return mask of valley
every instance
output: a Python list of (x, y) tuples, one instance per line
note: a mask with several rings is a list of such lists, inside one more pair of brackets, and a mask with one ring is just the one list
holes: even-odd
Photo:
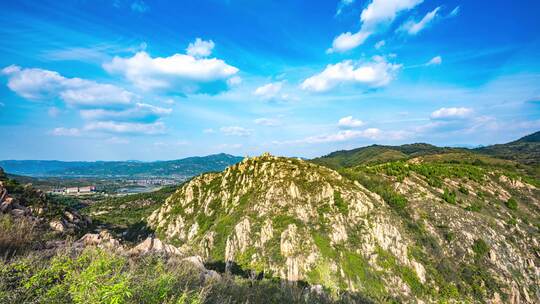
[[(220, 303), (223, 298), (232, 303), (256, 302), (331, 303), (455, 303), (534, 303), (540, 300), (540, 181), (538, 173), (540, 144), (537, 133), (514, 142), (476, 149), (442, 148), (426, 144), (395, 146), (372, 146), (346, 151), (340, 151), (310, 160), (274, 156), (267, 153), (197, 175), (176, 185), (163, 185), (159, 190), (140, 194), (79, 197), (51, 195), (23, 183), (32, 179), (3, 174), (0, 192), (2, 205), (0, 251), (4, 258), (0, 264), (0, 283), (0, 302), (31, 300), (46, 302), (97, 296), (114, 298), (121, 302), (160, 303), (180, 299), (186, 303)], [(93, 280), (93, 288), (84, 284)]]

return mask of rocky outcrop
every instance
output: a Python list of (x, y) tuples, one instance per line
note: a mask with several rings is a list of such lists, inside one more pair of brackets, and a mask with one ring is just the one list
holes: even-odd
[(42, 191), (33, 189), (30, 185), (23, 186), (17, 185), (17, 191), (14, 193), (9, 193), (7, 183), (10, 182), (5, 175), (0, 167), (0, 213), (4, 214), (8, 214), (15, 217), (23, 217), (34, 222), (40, 223), (56, 232), (63, 233), (73, 233), (85, 230), (91, 223), (90, 218), (82, 215), (75, 210), (52, 202)]
[[(181, 244), (195, 251), (206, 261), (220, 261), (234, 263), (245, 269), (265, 272), (289, 281), (307, 281), (312, 284), (340, 285), (354, 291), (360, 291), (366, 287), (360, 272), (364, 271), (360, 264), (352, 261), (364, 261), (375, 268), (378, 260), (371, 258), (381, 250), (398, 255), (395, 259), (425, 281), (425, 272), (421, 265), (406, 254), (410, 239), (400, 234), (399, 221), (387, 216), (391, 214), (379, 196), (367, 190), (359, 184), (346, 179), (335, 171), (298, 159), (281, 158), (266, 154), (259, 157), (249, 158), (228, 168), (222, 173), (212, 173), (199, 176), (184, 185), (166, 200), (165, 204), (148, 218), (148, 223), (161, 239)], [(397, 276), (388, 271), (384, 276)], [(387, 288), (392, 293), (393, 285)]]

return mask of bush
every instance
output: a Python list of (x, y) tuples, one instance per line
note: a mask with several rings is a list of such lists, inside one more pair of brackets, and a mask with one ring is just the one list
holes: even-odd
[(487, 254), (489, 252), (490, 248), (488, 244), (483, 240), (482, 239), (479, 239), (475, 240), (472, 246), (472, 249), (474, 253), (475, 253), (477, 258), (481, 258)]
[(518, 209), (518, 205), (517, 201), (513, 198), (508, 199), (505, 203), (506, 207), (509, 209), (513, 210), (517, 210)]
[(443, 194), (442, 197), (443, 200), (451, 204), (456, 204), (456, 193), (447, 189), (445, 189)]

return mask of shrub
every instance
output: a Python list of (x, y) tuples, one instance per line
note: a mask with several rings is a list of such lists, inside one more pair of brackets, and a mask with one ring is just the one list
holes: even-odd
[(472, 246), (472, 249), (474, 253), (475, 253), (477, 258), (481, 258), (487, 254), (489, 252), (490, 248), (488, 244), (483, 240), (482, 239), (479, 239), (475, 240)]
[(517, 201), (513, 198), (508, 199), (505, 203), (506, 207), (509, 209), (513, 210), (517, 210), (518, 209), (518, 205)]
[(443, 194), (442, 197), (443, 200), (451, 204), (456, 204), (456, 193), (447, 189), (445, 189)]

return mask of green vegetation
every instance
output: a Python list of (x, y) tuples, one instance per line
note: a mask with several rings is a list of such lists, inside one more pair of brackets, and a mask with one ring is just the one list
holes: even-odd
[(168, 186), (153, 192), (127, 195), (114, 197), (108, 197), (93, 203), (89, 207), (82, 209), (83, 214), (90, 216), (93, 220), (94, 224), (104, 226), (111, 231), (118, 234), (127, 233), (125, 237), (127, 240), (134, 241), (139, 239), (149, 232), (146, 226), (145, 220), (151, 213), (162, 205), (167, 197), (174, 193), (178, 186)]
[(452, 204), (456, 204), (456, 193), (447, 189), (444, 189), (444, 193), (442, 195), (442, 199), (448, 203)]
[(216, 279), (205, 279), (199, 274), (200, 270), (188, 262), (172, 258), (167, 260), (159, 256), (148, 256), (140, 257), (135, 260), (100, 249), (86, 249), (79, 254), (59, 252), (50, 259), (44, 256), (35, 256), (23, 257), (8, 262), (0, 260), (0, 303), (82, 303), (86, 304), (161, 303), (223, 303), (224, 301), (258, 303), (263, 299), (269, 303), (328, 303), (336, 301), (340, 302), (369, 303), (358, 295), (340, 294), (337, 299), (332, 300), (314, 293), (307, 293), (301, 286), (283, 285), (277, 281), (267, 279), (255, 280), (229, 275)]
[(475, 240), (472, 246), (472, 249), (478, 259), (483, 257), (489, 252), (490, 248), (488, 244), (483, 240), (482, 239), (478, 239), (476, 240)]
[(512, 210), (516, 210), (518, 209), (518, 205), (517, 201), (513, 198), (509, 198), (505, 203), (505, 204), (507, 208)]

